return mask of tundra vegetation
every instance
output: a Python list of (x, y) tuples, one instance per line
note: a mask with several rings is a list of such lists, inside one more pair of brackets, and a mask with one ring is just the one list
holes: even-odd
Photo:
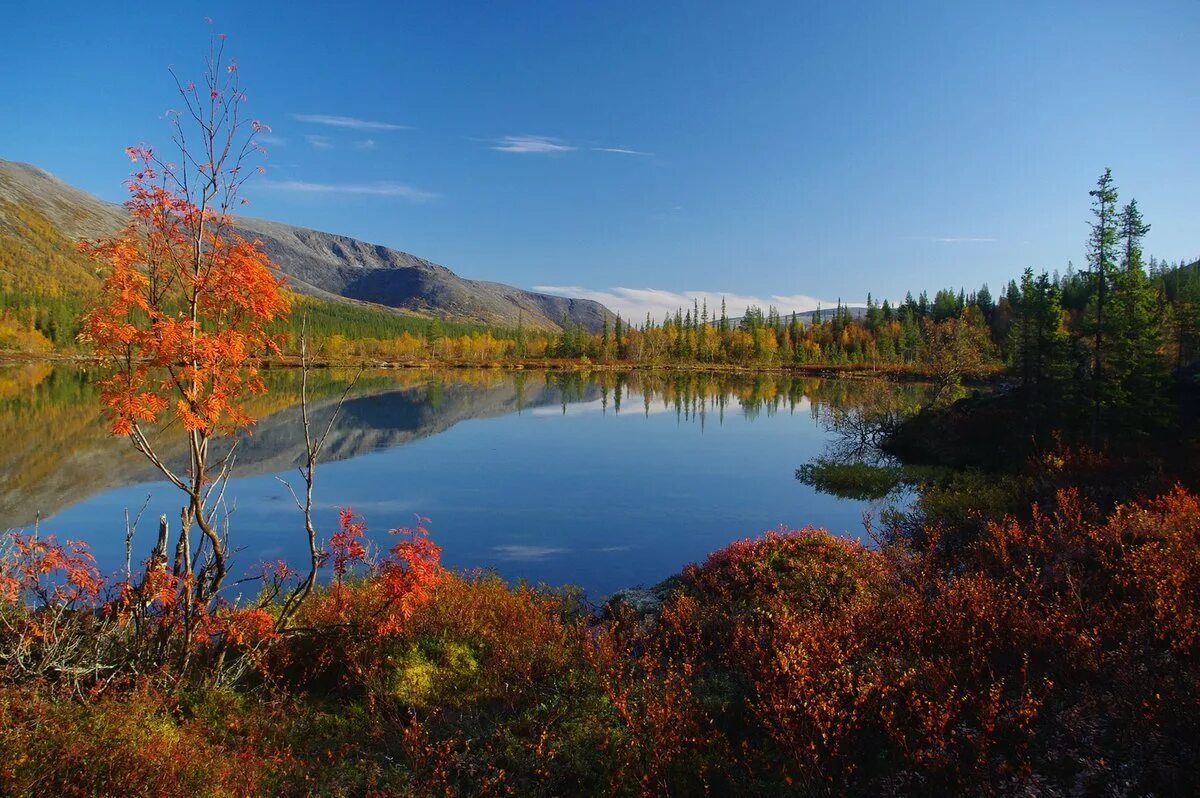
[[(0, 789), (9, 794), (233, 795), (1027, 793), (1177, 794), (1196, 791), (1200, 728), (1200, 506), (1197, 479), (1196, 269), (1145, 269), (1139, 244), (1146, 228), (1133, 201), (1120, 210), (1109, 173), (1096, 185), (1090, 268), (1057, 279), (1028, 272), (995, 302), (985, 289), (875, 306), (853, 319), (844, 307), (814, 324), (752, 312), (736, 324), (704, 308), (591, 336), (569, 329), (552, 339), (519, 331), (503, 345), (521, 356), (544, 349), (587, 358), (778, 362), (926, 363), (935, 379), (934, 400), (916, 410), (880, 400), (828, 413), (836, 445), (798, 476), (831, 491), (879, 497), (905, 485), (917, 492), (913, 504), (868, 523), (877, 545), (861, 546), (818, 529), (781, 529), (730, 545), (656, 590), (661, 602), (590, 607), (575, 591), (506, 584), (489, 574), (446, 571), (425, 518), (397, 531), (383, 551), (368, 544), (365, 519), (346, 507), (335, 530), (315, 529), (309, 500), (323, 431), (304, 420), (308, 467), (297, 495), (297, 534), (308, 538), (312, 558), (298, 570), (282, 562), (235, 570), (236, 530), (220, 510), (229, 457), (213, 455), (216, 437), (247, 426), (264, 386), (257, 362), (289, 344), (309, 357), (306, 325), (287, 321), (288, 295), (256, 243), (230, 234), (228, 220), (261, 124), (244, 122), (236, 69), (215, 37), (201, 82), (181, 82), (176, 162), (136, 147), (128, 229), (84, 249), (104, 273), (79, 328), (108, 374), (94, 389), (120, 435), (181, 491), (180, 518), (163, 520), (150, 552), (115, 575), (102, 575), (86, 545), (29, 532), (8, 534), (0, 548)], [(176, 473), (145, 431), (156, 424), (183, 438), (190, 466)], [(999, 367), (1009, 366), (1004, 389), (962, 398), (961, 380)], [(4, 315), (21, 335), (47, 335), (33, 302)], [(446, 338), (403, 333), (384, 344), (435, 347)]]

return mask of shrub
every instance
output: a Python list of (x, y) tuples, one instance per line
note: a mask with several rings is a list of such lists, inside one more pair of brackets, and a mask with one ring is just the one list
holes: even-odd
[(83, 551), (25, 539), (1, 556), (0, 635), (5, 642), (0, 698), (0, 791), (87, 794), (133, 784), (132, 793), (547, 794), (1096, 793), (1118, 783), (1132, 793), (1177, 794), (1196, 790), (1200, 732), (1200, 498), (1178, 487), (1158, 498), (1119, 506), (1107, 515), (1070, 489), (1026, 517), (988, 523), (952, 550), (938, 546), (940, 529), (927, 530), (928, 550), (893, 544), (875, 551), (817, 530), (779, 530), (729, 546), (684, 572), (657, 614), (618, 608), (602, 618), (584, 612), (574, 596), (506, 585), (495, 576), (447, 574), (423, 531), (411, 530), (377, 565), (355, 547), (357, 522), (347, 513), (338, 544), (347, 552), (336, 579), (301, 607), (299, 628), (274, 629), (272, 606), (215, 607), (197, 627), (195, 661), (213, 668), (217, 651), (243, 664), (235, 688), (194, 690), (157, 671), (134, 677), (140, 655), (79, 677), (69, 656), (38, 672), (13, 667), (13, 653), (46, 649), (59, 653), (97, 646), (114, 657), (128, 623), (116, 612), (144, 587), (105, 600)]
[(131, 796), (223, 796), (259, 794), (267, 761), (255, 751), (239, 747), (231, 751), (213, 742), (205, 724), (179, 719), (163, 695), (149, 688), (81, 700), (44, 684), (0, 687), (0, 792), (9, 795), (89, 796), (118, 793)]

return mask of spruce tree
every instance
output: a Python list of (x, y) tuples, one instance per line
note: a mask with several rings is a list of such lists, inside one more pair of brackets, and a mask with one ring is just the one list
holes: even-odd
[(1036, 434), (1058, 427), (1062, 411), (1067, 405), (1065, 382), (1069, 372), (1066, 334), (1062, 326), (1062, 310), (1059, 288), (1045, 272), (1035, 278), (1032, 269), (1027, 268), (1023, 274), (1019, 294), (1013, 307), (1014, 314), (1010, 337), (1013, 366), (1021, 380), (1026, 425)]
[(1085, 326), (1092, 339), (1091, 397), (1091, 435), (1093, 446), (1099, 443), (1103, 409), (1111, 400), (1105, 367), (1108, 355), (1107, 348), (1111, 335), (1107, 304), (1110, 298), (1112, 277), (1115, 270), (1118, 235), (1116, 208), (1118, 194), (1110, 170), (1106, 168), (1089, 194), (1093, 198), (1091, 232), (1088, 244), (1089, 269), (1087, 273), (1091, 291), (1091, 309)]
[(1112, 296), (1110, 377), (1112, 403), (1118, 419), (1135, 431), (1144, 431), (1159, 420), (1165, 410), (1164, 400), (1167, 374), (1161, 352), (1163, 339), (1162, 317), (1157, 294), (1145, 272), (1142, 259), (1142, 240), (1151, 227), (1143, 221), (1135, 200), (1131, 200), (1122, 210), (1119, 219), (1119, 236), (1122, 246), (1122, 268), (1113, 275), (1111, 282)]

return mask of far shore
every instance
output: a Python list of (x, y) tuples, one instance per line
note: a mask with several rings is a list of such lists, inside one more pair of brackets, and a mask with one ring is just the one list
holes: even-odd
[[(564, 372), (598, 372), (661, 371), (752, 375), (759, 374), (788, 374), (824, 378), (851, 379), (880, 379), (898, 381), (926, 381), (934, 378), (927, 368), (914, 364), (884, 364), (873, 366), (862, 364), (743, 364), (686, 362), (600, 361), (566, 358), (508, 358), (496, 360), (440, 359), (422, 358), (395, 360), (372, 358), (346, 358), (342, 359), (310, 358), (309, 367), (315, 369), (339, 368), (385, 370), (482, 369), (518, 371), (527, 370)], [(0, 366), (39, 363), (85, 367), (98, 365), (99, 359), (89, 355), (73, 353), (29, 353), (0, 351)], [(260, 360), (261, 368), (299, 368), (303, 365), (298, 354)], [(998, 370), (984, 378), (972, 382), (982, 384), (994, 382), (1001, 378), (1002, 372)]]

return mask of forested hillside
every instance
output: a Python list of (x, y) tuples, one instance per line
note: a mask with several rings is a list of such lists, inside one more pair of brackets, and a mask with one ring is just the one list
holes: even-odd
[[(486, 329), (525, 329), (555, 332), (569, 325), (597, 333), (612, 315), (599, 303), (530, 292), (496, 283), (463, 279), (449, 269), (416, 256), (342, 236), (247, 217), (238, 221), (240, 234), (258, 242), (288, 279), (290, 291), (310, 297), (304, 303), (317, 330), (346, 339), (393, 339), (404, 332), (426, 334), (432, 329), (433, 336), (481, 333)], [(110, 235), (126, 222), (125, 210), (72, 187), (34, 166), (0, 160), (0, 350), (43, 352), (73, 348), (78, 328), (73, 322), (101, 282), (94, 263), (75, 248), (78, 241)]]

